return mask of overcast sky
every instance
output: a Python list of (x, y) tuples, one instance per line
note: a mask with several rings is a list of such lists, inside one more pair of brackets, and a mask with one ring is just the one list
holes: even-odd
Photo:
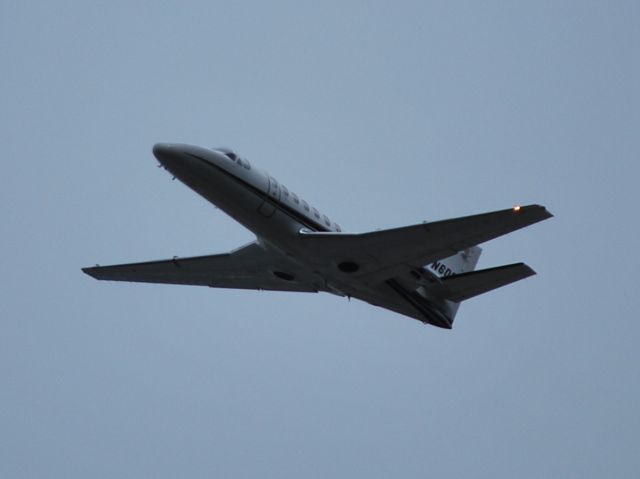
[[(1, 288), (0, 295), (0, 478), (400, 477), (565, 478), (635, 477), (640, 467), (640, 353), (638, 213), (640, 3), (634, 1), (436, 2), (419, 1), (131, 2), (18, 2), (0, 1)], [(366, 304), (323, 294), (264, 293), (191, 287), (98, 282), (80, 272), (82, 266), (225, 252), (253, 239), (253, 235), (156, 166), (150, 147), (160, 141), (232, 147), (351, 231), (364, 231), (536, 203), (547, 206), (555, 218), (483, 245), (480, 268), (525, 260), (539, 275), (464, 303), (450, 332)]]

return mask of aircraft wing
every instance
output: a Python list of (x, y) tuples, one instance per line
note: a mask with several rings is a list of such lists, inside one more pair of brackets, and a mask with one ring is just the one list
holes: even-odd
[(309, 253), (331, 261), (351, 263), (354, 276), (369, 284), (374, 284), (411, 271), (433, 262), (450, 256), (460, 251), (546, 219), (553, 216), (543, 207), (537, 204), (476, 215), (360, 234), (304, 232), (300, 235), (307, 242)]
[[(304, 276), (304, 271), (300, 271), (300, 276), (292, 264), (281, 265), (283, 259), (272, 254), (254, 242), (229, 253), (214, 255), (115, 265), (83, 268), (85, 273), (100, 280), (195, 285), (224, 288), (305, 292), (317, 292), (318, 290), (314, 285), (312, 279)], [(293, 273), (292, 277), (278, 277), (273, 273), (282, 270)]]

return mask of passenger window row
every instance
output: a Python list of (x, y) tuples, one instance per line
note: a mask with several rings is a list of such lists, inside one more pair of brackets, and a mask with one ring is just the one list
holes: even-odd
[[(292, 202), (299, 208), (301, 206), (304, 211), (309, 214), (309, 217), (313, 216), (319, 223), (324, 223), (325, 226), (338, 232), (341, 232), (341, 228), (336, 222), (332, 223), (330, 219), (325, 215), (321, 215), (317, 209), (310, 206), (305, 200), (301, 200), (293, 191), (291, 194), (285, 185), (279, 185), (284, 201), (288, 203)], [(251, 165), (247, 160), (240, 157), (231, 149), (218, 147), (215, 150), (225, 155), (229, 159), (247, 170), (251, 170)], [(273, 179), (271, 179), (275, 182), (276, 188), (278, 187), (278, 183)]]
[(299, 206), (302, 202), (302, 207), (306, 212), (310, 213), (312, 212), (315, 219), (323, 222), (328, 228), (332, 228), (337, 231), (341, 233), (341, 227), (336, 223), (332, 223), (326, 215), (322, 215), (322, 221), (319, 211), (315, 208), (311, 208), (305, 200), (301, 200), (296, 194), (292, 192), (290, 193), (286, 186), (280, 184), (280, 188), (285, 202), (290, 202), (290, 197), (294, 204)]

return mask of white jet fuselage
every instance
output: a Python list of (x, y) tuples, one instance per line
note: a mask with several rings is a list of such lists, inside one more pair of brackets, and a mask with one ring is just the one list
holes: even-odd
[(154, 154), (163, 167), (181, 181), (255, 234), (260, 245), (282, 255), (295, 265), (295, 272), (283, 271), (299, 280), (300, 265), (310, 272), (305, 279), (312, 282), (318, 291), (325, 291), (345, 296), (355, 296), (368, 292), (366, 285), (353, 286), (350, 274), (341, 272), (338, 268), (339, 263), (349, 258), (336, 258), (335, 264), (328, 264), (322, 259), (315, 260), (307, 254), (305, 243), (301, 238), (305, 232), (341, 232), (340, 226), (282, 185), (272, 176), (231, 152), (212, 150), (191, 145), (162, 143), (154, 146)]

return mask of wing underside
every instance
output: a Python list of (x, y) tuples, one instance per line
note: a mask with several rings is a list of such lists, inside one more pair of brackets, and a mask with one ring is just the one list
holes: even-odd
[(274, 255), (254, 242), (229, 253), (215, 255), (183, 258), (107, 266), (99, 266), (82, 269), (85, 273), (99, 280), (194, 285), (222, 288), (306, 292), (318, 292), (313, 279), (304, 271), (292, 263), (286, 262), (282, 257)]
[(345, 261), (355, 265), (353, 276), (368, 284), (378, 284), (397, 276), (409, 273), (415, 269), (450, 256), (471, 247), (546, 219), (552, 216), (544, 207), (537, 205), (523, 207), (458, 218), (360, 234), (322, 233), (302, 233), (302, 238), (308, 245), (309, 253), (326, 261), (333, 261), (339, 264)]

